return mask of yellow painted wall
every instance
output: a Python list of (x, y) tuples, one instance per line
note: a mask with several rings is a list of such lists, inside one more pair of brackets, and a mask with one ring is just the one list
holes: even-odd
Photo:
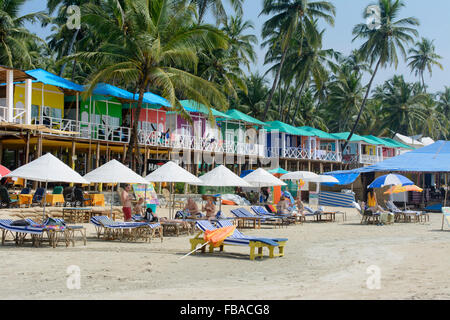
[[(64, 118), (64, 95), (62, 91), (58, 88), (54, 86), (48, 85), (44, 85), (44, 96), (42, 100), (42, 83), (32, 83), (32, 119), (36, 117), (39, 118), (41, 111), (42, 102), (45, 107), (50, 107), (50, 114), (47, 114), (47, 116), (58, 118)], [(18, 108), (23, 108), (25, 104), (25, 84), (16, 84), (14, 92), (14, 105)]]
[(377, 153), (376, 146), (366, 146), (366, 151), (368, 155), (377, 155)]

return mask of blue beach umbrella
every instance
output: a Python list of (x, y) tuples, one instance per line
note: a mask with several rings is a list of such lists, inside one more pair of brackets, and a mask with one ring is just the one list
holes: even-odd
[(412, 181), (405, 177), (401, 175), (397, 174), (389, 174), (380, 177), (374, 180), (368, 187), (368, 189), (373, 188), (381, 188), (386, 186), (397, 185), (407, 186), (408, 185), (415, 185)]

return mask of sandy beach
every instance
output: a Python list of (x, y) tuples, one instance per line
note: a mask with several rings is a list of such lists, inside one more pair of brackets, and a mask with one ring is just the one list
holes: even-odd
[[(450, 260), (450, 231), (441, 232), (441, 214), (431, 214), (430, 224), (398, 224), (386, 226), (360, 225), (356, 210), (348, 210), (347, 221), (343, 222), (341, 216), (336, 223), (307, 223), (280, 229), (266, 226), (259, 230), (244, 230), (244, 234), (289, 238), (284, 257), (280, 258), (249, 261), (249, 247), (226, 247), (225, 253), (198, 254), (179, 260), (181, 256), (189, 251), (189, 236), (165, 237), (162, 244), (159, 239), (148, 243), (126, 243), (98, 240), (92, 225), (86, 224), (88, 239), (87, 247), (79, 240), (74, 248), (61, 245), (54, 249), (47, 246), (34, 248), (29, 245), (17, 247), (11, 242), (0, 248), (2, 290), (0, 294), (0, 299), (200, 299), (423, 299), (450, 299), (450, 281), (446, 276)], [(72, 265), (79, 266), (81, 273), (81, 288), (69, 290), (66, 284), (68, 277), (67, 268)], [(380, 289), (368, 289), (367, 280), (370, 276), (367, 269), (371, 266), (377, 266), (381, 273)], [(227, 206), (223, 208), (227, 212), (234, 207)]]

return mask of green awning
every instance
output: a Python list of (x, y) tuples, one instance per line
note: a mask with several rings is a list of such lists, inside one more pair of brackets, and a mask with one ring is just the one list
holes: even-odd
[(231, 109), (226, 112), (227, 116), (233, 120), (241, 121), (252, 124), (262, 126), (267, 126), (265, 123), (244, 113), (240, 111), (235, 109)]
[(274, 174), (286, 174), (290, 172), (284, 169), (279, 167), (280, 168), (276, 168), (268, 171), (269, 173)]
[(395, 147), (408, 149), (412, 150), (416, 149), (412, 147), (402, 143), (390, 138), (386, 138), (382, 137), (379, 139), (381, 139), (394, 145)]
[(302, 129), (294, 127), (288, 124), (284, 123), (280, 121), (273, 121), (271, 122), (266, 122), (266, 125), (270, 126), (265, 129), (269, 132), (276, 131), (283, 133), (300, 136), (314, 136), (314, 134)]
[(318, 129), (312, 127), (306, 126), (302, 126), (304, 127), (296, 127), (299, 129), (305, 130), (311, 133), (320, 138), (324, 139), (335, 140), (339, 140), (338, 137), (334, 136), (334, 135)]
[[(183, 100), (179, 102), (181, 105), (186, 111), (191, 112), (196, 112), (201, 113), (209, 116), (209, 112), (208, 107), (200, 103), (193, 100)], [(224, 113), (221, 112), (213, 108), (210, 108), (211, 112), (214, 117), (220, 117), (228, 119), (230, 119), (230, 117)]]
[[(371, 139), (369, 139), (363, 136), (361, 136), (357, 134), (353, 134), (351, 139), (350, 142), (360, 142), (360, 141), (373, 145), (379, 145), (383, 143), (381, 143)], [(338, 137), (340, 141), (341, 140), (347, 140), (349, 135), (350, 135), (350, 132), (345, 132), (341, 133), (334, 133), (331, 135)]]
[(382, 139), (378, 137), (371, 135), (366, 135), (363, 137), (365, 137), (372, 140), (377, 142), (385, 146), (385, 147), (394, 148), (398, 147), (399, 146), (388, 141)]

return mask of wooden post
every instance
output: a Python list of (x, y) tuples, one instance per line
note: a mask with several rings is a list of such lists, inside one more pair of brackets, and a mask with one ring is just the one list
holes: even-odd
[(100, 165), (100, 144), (101, 143), (97, 142), (96, 151), (96, 167), (97, 169)]
[(147, 145), (145, 145), (144, 152), (145, 153), (144, 156), (144, 172), (143, 177), (146, 177), (147, 176), (148, 164), (147, 165), (148, 159), (148, 154)]
[(311, 161), (308, 161), (308, 171), (311, 171)]

